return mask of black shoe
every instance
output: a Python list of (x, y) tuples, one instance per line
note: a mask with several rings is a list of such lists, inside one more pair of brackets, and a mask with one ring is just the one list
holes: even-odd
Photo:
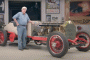
[(23, 51), (23, 49), (18, 49), (21, 51)]
[(24, 47), (26, 48), (22, 48), (28, 50), (30, 48)]

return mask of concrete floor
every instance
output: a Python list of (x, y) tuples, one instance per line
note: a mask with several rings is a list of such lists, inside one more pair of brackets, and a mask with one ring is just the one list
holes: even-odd
[(28, 50), (26, 50), (22, 51), (18, 50), (17, 41), (13, 43), (8, 42), (7, 44), (8, 45), (4, 47), (0, 46), (0, 60), (90, 60), (90, 51), (86, 52), (81, 52), (79, 51), (75, 48), (73, 48), (69, 49), (68, 53), (63, 57), (62, 58), (58, 58), (51, 56), (47, 49), (48, 48), (44, 45), (38, 46), (36, 45), (32, 42), (27, 45), (27, 47), (31, 48)]

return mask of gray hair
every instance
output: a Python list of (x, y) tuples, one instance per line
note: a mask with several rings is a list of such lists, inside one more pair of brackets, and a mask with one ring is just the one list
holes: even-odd
[(28, 10), (26, 9), (28, 8), (24, 6), (24, 8), (23, 6), (21, 10), (24, 9)]

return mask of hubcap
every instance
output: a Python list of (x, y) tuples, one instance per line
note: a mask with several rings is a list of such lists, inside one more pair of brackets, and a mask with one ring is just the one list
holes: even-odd
[(49, 45), (52, 52), (58, 54), (62, 52), (63, 48), (63, 41), (59, 35), (54, 35), (50, 38)]

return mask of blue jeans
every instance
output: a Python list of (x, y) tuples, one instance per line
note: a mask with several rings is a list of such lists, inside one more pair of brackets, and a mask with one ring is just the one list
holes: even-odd
[(22, 49), (26, 47), (26, 39), (27, 31), (25, 26), (17, 26), (18, 38), (18, 49)]

